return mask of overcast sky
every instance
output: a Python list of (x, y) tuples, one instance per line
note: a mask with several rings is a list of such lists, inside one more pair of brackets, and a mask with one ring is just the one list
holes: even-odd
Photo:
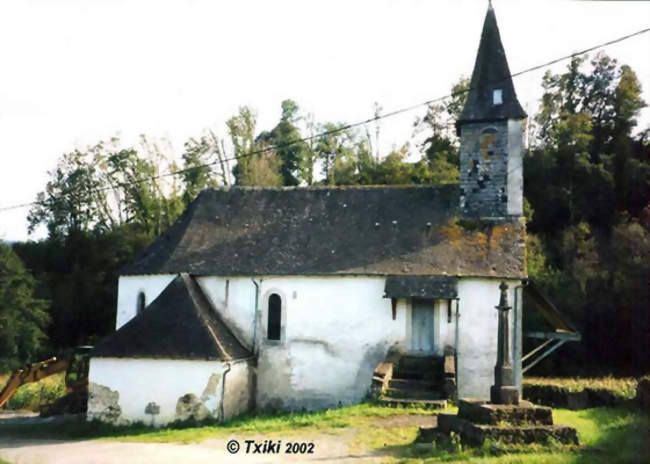
[[(175, 1), (44, 0), (1, 2), (0, 11), (0, 207), (33, 201), (61, 154), (119, 133), (127, 144), (134, 142), (139, 134), (170, 139), (177, 155), (181, 155), (184, 140), (212, 127), (225, 134), (224, 123), (244, 103), (258, 110), (258, 130), (271, 128), (279, 118), (281, 100), (294, 98), (304, 111), (313, 113), (317, 121), (352, 122), (372, 116), (374, 102), (380, 102), (385, 112), (447, 94), (461, 73), (470, 76), (488, 1), (484, 0), (179, 0)], [(511, 71), (515, 72), (650, 26), (650, 2), (590, 2), (493, 0)], [(635, 69), (644, 89), (644, 98), (650, 102), (650, 33), (606, 48), (607, 53)], [(382, 121), (383, 151), (410, 138), (413, 120), (422, 110)], [(26, 208), (0, 213), (0, 239), (21, 240), (27, 239)], [(531, 114), (538, 103), (542, 70), (517, 78), (514, 83), (523, 107)], [(647, 127), (650, 111), (644, 110), (642, 121)], [(560, 71), (565, 63), (551, 69)]]

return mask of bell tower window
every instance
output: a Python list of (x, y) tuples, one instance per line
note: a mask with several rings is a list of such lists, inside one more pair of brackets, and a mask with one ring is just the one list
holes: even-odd
[(493, 92), (493, 105), (501, 105), (503, 102), (502, 93), (502, 89), (494, 89)]

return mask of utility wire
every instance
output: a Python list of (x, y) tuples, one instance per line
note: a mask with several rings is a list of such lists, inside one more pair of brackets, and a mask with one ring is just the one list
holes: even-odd
[[(346, 131), (353, 128), (366, 125), (370, 123), (398, 115), (454, 97), (468, 93), (476, 88), (470, 87), (466, 89), (397, 109), (387, 113), (381, 114), (353, 123), (345, 124), (330, 130), (309, 136), (292, 140), (283, 144), (268, 146), (233, 157), (223, 159), (208, 163), (149, 177), (92, 190), (92, 194), (132, 185), (148, 182), (162, 178), (181, 174), (207, 168), (226, 161), (236, 161), (242, 158), (259, 155), (267, 152), (284, 148), (299, 143)], [(489, 83), (495, 85), (508, 80), (561, 62), (632, 38), (650, 32), (650, 28), (646, 28), (593, 46), (511, 74), (500, 80)], [(0, 207), (0, 212), (23, 208), (38, 204), (38, 201)], [(66, 195), (74, 190), (70, 190), (61, 194)]]

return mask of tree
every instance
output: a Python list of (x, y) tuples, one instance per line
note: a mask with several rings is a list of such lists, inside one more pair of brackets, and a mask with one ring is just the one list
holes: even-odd
[(50, 179), (46, 185), (45, 190), (37, 194), (36, 202), (28, 214), (29, 229), (30, 233), (41, 223), (46, 224), (50, 236), (54, 238), (61, 238), (70, 230), (87, 230), (96, 224), (99, 218), (99, 212), (93, 198), (93, 192), (101, 187), (96, 175), (95, 167), (87, 159), (87, 153), (76, 150), (62, 156), (54, 170), (48, 172)]
[(423, 132), (429, 134), (422, 143), (420, 147), (428, 164), (430, 175), (426, 176), (430, 183), (437, 185), (448, 183), (456, 183), (459, 179), (459, 173), (458, 169), (460, 154), (459, 140), (455, 133), (455, 123), (459, 118), (465, 103), (470, 83), (469, 79), (461, 76), (451, 89), (451, 97), (440, 103), (428, 105), (427, 112), (423, 118), (416, 118), (414, 125), (414, 135)]
[(255, 111), (246, 105), (239, 108), (238, 114), (230, 118), (226, 124), (233, 150), (233, 155), (237, 162), (236, 166), (232, 169), (237, 184), (241, 184), (241, 173), (246, 172), (249, 161), (256, 147), (255, 142), (256, 121), (257, 117)]
[(167, 175), (178, 169), (170, 153), (170, 149), (141, 135), (139, 147), (122, 147), (118, 138), (114, 137), (107, 142), (101, 141), (85, 150), (76, 150), (62, 156), (55, 170), (49, 172), (50, 179), (44, 191), (38, 193), (36, 203), (29, 212), (28, 219), (31, 233), (39, 224), (45, 224), (51, 238), (61, 241), (73, 231), (86, 233), (92, 230), (112, 230), (124, 224), (133, 224), (153, 238), (167, 228), (181, 214), (182, 204), (180, 188), (174, 176)]
[(525, 195), (534, 213), (527, 226), (529, 237), (529, 276), (538, 281), (582, 332), (583, 338), (580, 344), (560, 351), (560, 357), (542, 363), (552, 367), (554, 373), (596, 370), (605, 366), (607, 370), (629, 375), (647, 371), (649, 367), (645, 347), (648, 331), (648, 229), (643, 219), (644, 209), (650, 200), (650, 148), (644, 132), (632, 134), (640, 109), (646, 105), (641, 98), (641, 87), (633, 71), (603, 54), (598, 54), (590, 62), (586, 56), (573, 58), (565, 72), (558, 74), (546, 73), (542, 81), (544, 92), (539, 113), (534, 117), (534, 148), (524, 157)]
[[(245, 169), (240, 174), (240, 185), (245, 186), (270, 187), (277, 187), (282, 186), (283, 179), (281, 173), (281, 161), (277, 155), (273, 150), (267, 150), (253, 156), (247, 161)], [(264, 145), (259, 145), (260, 149), (264, 148)]]
[(299, 108), (295, 101), (288, 99), (281, 103), (282, 111), (279, 123), (269, 132), (262, 132), (257, 138), (257, 142), (262, 143), (273, 147), (275, 152), (281, 161), (281, 166), (280, 170), (282, 175), (284, 185), (292, 186), (299, 185), (301, 178), (301, 169), (304, 173), (305, 162), (305, 158), (311, 155), (308, 144), (301, 140), (302, 136), (300, 131), (296, 124), (299, 120)]
[(11, 370), (22, 364), (36, 361), (47, 339), (45, 332), (49, 319), (46, 309), (47, 302), (33, 296), (36, 284), (34, 279), (26, 270), (18, 255), (13, 251), (9, 245), (0, 242), (0, 372)]
[[(183, 165), (181, 176), (184, 183), (183, 201), (186, 206), (197, 196), (199, 192), (208, 187), (216, 187), (220, 183), (225, 186), (231, 185), (229, 163), (223, 139), (219, 138), (213, 130), (207, 130), (198, 138), (191, 138), (184, 144)], [(213, 174), (213, 164), (218, 170), (218, 177)]]

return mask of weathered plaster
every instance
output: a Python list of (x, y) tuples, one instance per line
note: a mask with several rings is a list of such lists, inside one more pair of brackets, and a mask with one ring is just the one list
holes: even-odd
[(396, 320), (392, 319), (391, 300), (383, 297), (385, 279), (381, 277), (267, 277), (261, 279), (261, 292), (263, 296), (276, 291), (284, 295), (283, 302), (284, 339), (282, 344), (266, 341), (266, 318), (265, 297), (260, 300), (261, 306), (258, 317), (258, 337), (259, 355), (257, 373), (257, 404), (259, 408), (284, 409), (314, 409), (358, 402), (366, 395), (375, 365), (384, 358), (389, 347), (405, 343), (405, 299), (398, 304)]
[(89, 420), (99, 420), (115, 424), (120, 424), (123, 420), (121, 416), (122, 411), (119, 405), (119, 391), (114, 391), (107, 387), (93, 382), (89, 382), (89, 388), (87, 416)]
[(188, 393), (180, 397), (177, 401), (175, 419), (181, 421), (193, 420), (198, 421), (202, 421), (212, 416), (211, 412), (197, 396), (192, 393)]
[[(232, 363), (226, 378), (226, 388), (223, 408), (221, 403), (225, 364), (219, 361), (192, 361), (152, 359), (93, 358), (90, 363), (89, 380), (91, 385), (88, 414), (89, 419), (95, 418), (114, 421), (111, 416), (119, 410), (119, 422), (124, 423), (141, 422), (158, 426), (177, 420), (215, 418), (220, 418), (222, 409), (226, 418), (249, 411), (252, 387), (250, 367), (247, 361)], [(146, 412), (147, 406), (153, 403), (158, 407), (158, 413), (154, 418)]]
[[(257, 368), (253, 369), (246, 363), (232, 363), (230, 372), (226, 373), (226, 364), (204, 362), (152, 360), (92, 359), (90, 380), (119, 393), (122, 416), (130, 421), (151, 419), (144, 414), (145, 405), (153, 401), (160, 406), (160, 416), (156, 420), (156, 424), (175, 419), (178, 399), (188, 394), (194, 395), (213, 417), (232, 417), (255, 406), (259, 409), (315, 409), (355, 403), (364, 398), (370, 386), (373, 370), (389, 351), (409, 352), (411, 326), (411, 304), (409, 299), (398, 299), (395, 321), (392, 317), (391, 299), (383, 298), (385, 277), (256, 277), (260, 287), (259, 308), (255, 309), (255, 287), (249, 277), (200, 277), (202, 287), (230, 328), (251, 346), (256, 331)], [(460, 278), (458, 288), (460, 310), (459, 327), (458, 378), (460, 396), (487, 398), (493, 379), (493, 369), (496, 359), (497, 305), (500, 279), (478, 278)], [(434, 349), (441, 356), (446, 346), (455, 346), (456, 326), (456, 301), (452, 305), (452, 321), (447, 320), (447, 300), (436, 300), (433, 306), (435, 340)], [(267, 296), (275, 291), (282, 296), (283, 343), (266, 341), (266, 322)], [(510, 303), (514, 302), (513, 291), (519, 281), (510, 280)], [(225, 372), (226, 390), (221, 391)], [(221, 405), (222, 394), (228, 400)], [(229, 294), (226, 305), (226, 286)]]
[(230, 363), (230, 372), (224, 373), (225, 383), (225, 389), (223, 399), (223, 407), (221, 419), (227, 420), (250, 410), (254, 407), (254, 370), (249, 362), (245, 361), (246, 362)]

